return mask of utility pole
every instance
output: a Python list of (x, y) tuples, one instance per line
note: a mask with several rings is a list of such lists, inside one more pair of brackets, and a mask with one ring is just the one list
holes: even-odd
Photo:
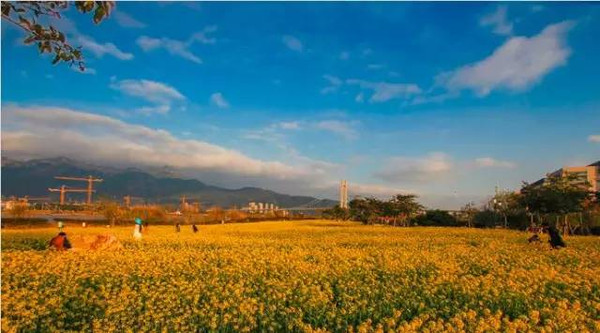
[(99, 178), (94, 178), (90, 175), (87, 177), (74, 177), (56, 176), (53, 178), (58, 179), (65, 180), (86, 181), (87, 183), (87, 204), (91, 206), (92, 200), (92, 193), (96, 191), (93, 190), (93, 183), (96, 182), (101, 182), (104, 180)]

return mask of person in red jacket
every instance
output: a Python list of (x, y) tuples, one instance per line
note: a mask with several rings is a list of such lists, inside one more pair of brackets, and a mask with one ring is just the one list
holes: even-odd
[(69, 241), (65, 232), (59, 232), (59, 234), (51, 239), (50, 244), (50, 246), (60, 251), (67, 250), (72, 248), (72, 246)]

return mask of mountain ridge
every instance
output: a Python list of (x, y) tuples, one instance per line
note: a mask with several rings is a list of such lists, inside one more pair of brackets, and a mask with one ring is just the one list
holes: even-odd
[[(236, 189), (229, 189), (211, 185), (194, 178), (184, 178), (162, 175), (163, 171), (173, 172), (168, 166), (157, 168), (155, 172), (133, 167), (119, 168), (101, 166), (64, 157), (23, 160), (12, 159), (2, 156), (2, 196), (49, 196), (47, 188), (52, 187), (57, 187), (63, 184), (81, 188), (85, 187), (85, 182), (68, 182), (56, 180), (53, 176), (86, 176), (91, 175), (102, 178), (104, 182), (96, 183), (95, 187), (98, 191), (95, 197), (108, 198), (115, 200), (120, 200), (126, 195), (144, 198), (147, 202), (158, 203), (178, 203), (182, 194), (193, 200), (199, 200), (203, 206), (219, 206), (223, 207), (246, 206), (250, 201), (272, 203), (283, 208), (302, 206), (308, 204), (312, 207), (328, 207), (336, 205), (337, 201), (326, 199), (319, 199), (309, 196), (290, 195), (256, 187), (244, 187)], [(82, 194), (70, 193), (67, 198), (83, 198)]]

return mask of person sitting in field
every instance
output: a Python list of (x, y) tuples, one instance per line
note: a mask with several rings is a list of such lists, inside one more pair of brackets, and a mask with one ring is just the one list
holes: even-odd
[(538, 234), (535, 234), (529, 238), (528, 241), (529, 243), (533, 243), (536, 242), (536, 243), (541, 241), (541, 239)]
[(66, 233), (61, 231), (58, 235), (52, 238), (50, 242), (50, 247), (60, 251), (67, 250), (72, 248), (72, 246), (67, 237)]
[(550, 238), (549, 242), (552, 248), (557, 249), (562, 247), (566, 247), (566, 245), (561, 236), (557, 228), (553, 226), (549, 226), (548, 229), (548, 233), (550, 237)]
[(192, 224), (192, 229), (194, 233), (197, 233), (198, 231), (198, 229), (196, 225), (194, 224)]

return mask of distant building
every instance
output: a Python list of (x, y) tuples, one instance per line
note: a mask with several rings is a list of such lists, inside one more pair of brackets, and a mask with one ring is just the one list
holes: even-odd
[[(575, 176), (573, 181), (575, 184), (579, 184), (583, 185), (586, 181), (590, 186), (590, 191), (596, 192), (600, 191), (600, 161), (596, 161), (596, 162), (586, 166), (580, 166), (564, 167), (553, 172), (548, 174), (548, 176), (559, 177), (557, 176), (564, 177), (568, 175), (571, 176)], [(547, 178), (543, 178), (531, 184), (530, 183), (530, 187), (542, 186)]]

